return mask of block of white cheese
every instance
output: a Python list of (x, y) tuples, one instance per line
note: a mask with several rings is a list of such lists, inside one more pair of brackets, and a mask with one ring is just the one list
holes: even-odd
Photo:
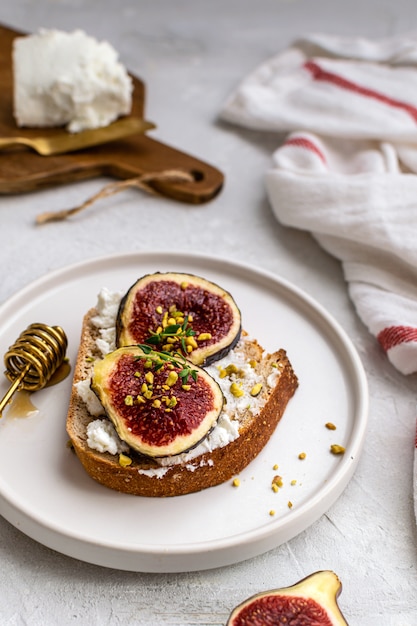
[(79, 29), (69, 33), (62, 31), (41, 29), (38, 33), (15, 38), (12, 52), (14, 91), (14, 115), (17, 125), (21, 127), (44, 127), (65, 126), (71, 133), (107, 125), (122, 115), (129, 114), (131, 110), (133, 85), (131, 79), (123, 65), (119, 62), (117, 53), (107, 41), (100, 42)]

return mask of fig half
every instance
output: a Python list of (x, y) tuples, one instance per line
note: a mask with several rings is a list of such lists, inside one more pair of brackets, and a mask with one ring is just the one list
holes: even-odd
[(128, 444), (130, 448), (148, 457), (163, 457), (179, 454), (193, 448), (201, 442), (215, 425), (223, 406), (223, 395), (216, 381), (204, 370), (180, 356), (176, 357), (154, 351), (144, 345), (119, 348), (95, 363), (92, 376), (91, 387), (100, 400), (109, 418), (114, 425), (120, 438)]
[(180, 352), (197, 365), (206, 365), (226, 355), (238, 342), (241, 332), (241, 314), (231, 294), (215, 284), (203, 278), (190, 274), (169, 272), (146, 275), (138, 280), (128, 291), (122, 300), (118, 311), (116, 327), (116, 343), (117, 347), (139, 344), (150, 344), (158, 350)]
[(323, 570), (312, 574), (290, 587), (273, 590), (258, 594), (243, 602), (232, 611), (226, 626), (262, 626), (285, 623), (294, 626), (348, 626), (338, 606), (337, 600), (342, 588), (341, 582), (335, 573), (328, 570)]

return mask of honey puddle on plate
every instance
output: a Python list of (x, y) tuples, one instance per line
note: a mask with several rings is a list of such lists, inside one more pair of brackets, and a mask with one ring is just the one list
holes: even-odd
[(7, 418), (26, 418), (34, 415), (40, 411), (32, 402), (30, 392), (22, 390), (15, 393), (7, 411)]
[[(31, 397), (32, 395), (29, 391), (21, 390), (15, 393), (7, 411), (7, 418), (26, 418), (34, 415), (40, 411), (33, 403)], [(71, 370), (71, 366), (68, 361), (64, 361), (60, 367), (55, 372), (45, 387), (49, 387), (59, 383), (67, 377)]]

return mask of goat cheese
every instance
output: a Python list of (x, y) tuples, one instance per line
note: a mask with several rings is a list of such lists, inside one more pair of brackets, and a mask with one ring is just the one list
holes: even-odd
[(87, 443), (90, 448), (97, 450), (100, 452), (108, 452), (114, 455), (129, 451), (127, 444), (120, 440), (113, 425), (107, 420), (95, 420), (87, 425)]
[(77, 391), (78, 395), (81, 399), (86, 405), (88, 412), (91, 416), (101, 416), (105, 415), (104, 409), (96, 394), (92, 390), (90, 385), (91, 381), (89, 377), (74, 384)]
[(81, 30), (76, 30), (70, 33), (57, 30), (48, 30), (42, 29), (36, 34), (15, 38), (13, 46), (14, 116), (18, 126), (43, 127), (66, 126), (68, 131), (75, 132), (108, 125), (121, 115), (131, 113), (133, 83), (124, 67), (118, 60), (118, 55), (112, 46), (106, 41), (99, 42)]

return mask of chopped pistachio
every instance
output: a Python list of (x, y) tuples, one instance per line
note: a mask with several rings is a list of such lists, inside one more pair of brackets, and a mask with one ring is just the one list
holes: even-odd
[(273, 478), (272, 483), (273, 485), (277, 485), (277, 487), (282, 487), (283, 485), (283, 481), (281, 476), (278, 475)]
[(175, 385), (178, 379), (178, 375), (176, 371), (172, 370), (171, 370), (166, 380), (166, 385), (168, 385), (168, 387), (171, 387)]
[(124, 402), (126, 406), (133, 406), (134, 400), (132, 395), (128, 395), (124, 398)]
[(327, 422), (325, 425), (326, 428), (330, 430), (336, 430), (336, 426), (332, 423), (331, 422)]
[(198, 348), (198, 345), (196, 340), (193, 336), (189, 336), (185, 338), (185, 342), (188, 348), (188, 346), (190, 346), (194, 349)]
[(126, 455), (124, 454), (119, 454), (119, 465), (123, 467), (126, 467), (132, 464), (132, 459)]
[(143, 383), (141, 389), (142, 395), (147, 399), (151, 399), (153, 394), (152, 389), (148, 387), (149, 386), (145, 383)]
[(212, 337), (211, 333), (207, 332), (203, 333), (200, 333), (198, 337), (197, 338), (198, 341), (201, 341), (210, 340)]
[(344, 454), (345, 450), (346, 449), (342, 446), (337, 444), (332, 444), (330, 447), (331, 454), (332, 453), (336, 455)]
[(235, 382), (231, 384), (230, 389), (230, 391), (234, 397), (240, 397), (244, 395), (244, 392), (239, 385)]
[(252, 388), (250, 392), (250, 395), (254, 397), (258, 396), (261, 391), (263, 386), (262, 383), (256, 383)]

